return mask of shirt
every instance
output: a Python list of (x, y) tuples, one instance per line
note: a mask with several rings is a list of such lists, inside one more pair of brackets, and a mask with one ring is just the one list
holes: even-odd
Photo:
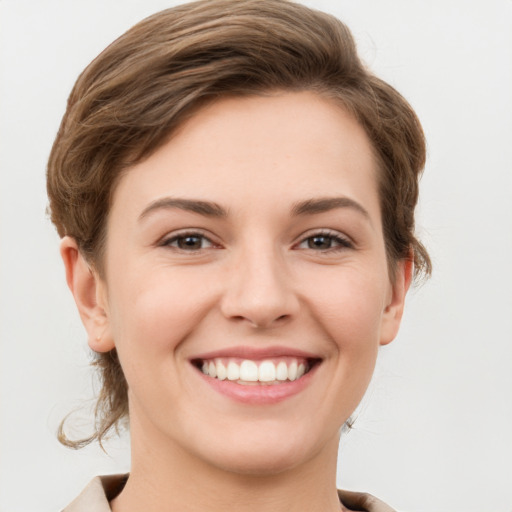
[[(74, 501), (69, 504), (62, 512), (111, 512), (109, 501), (116, 497), (120, 493), (127, 481), (129, 475), (125, 474), (123, 475), (115, 475), (99, 476), (94, 478)], [(347, 508), (352, 511), (367, 512), (395, 512), (394, 510), (381, 501), (369, 494), (339, 490), (338, 493), (341, 503)]]

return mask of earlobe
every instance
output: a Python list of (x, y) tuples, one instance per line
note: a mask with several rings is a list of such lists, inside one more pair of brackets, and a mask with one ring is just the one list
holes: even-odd
[(395, 278), (391, 286), (389, 299), (384, 309), (381, 330), (380, 344), (385, 345), (391, 342), (396, 336), (398, 332), (403, 314), (406, 294), (412, 282), (413, 270), (413, 259), (405, 259), (398, 262), (396, 270)]
[(66, 236), (61, 240), (60, 251), (65, 267), (67, 283), (75, 300), (82, 322), (88, 334), (88, 343), (91, 349), (97, 352), (107, 352), (113, 349), (115, 345), (110, 330), (110, 325), (106, 305), (105, 284), (96, 271), (91, 268), (79, 250), (76, 241), (71, 237)]

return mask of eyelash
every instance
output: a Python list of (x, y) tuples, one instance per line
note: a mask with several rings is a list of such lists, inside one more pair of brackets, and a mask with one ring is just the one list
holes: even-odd
[[(191, 231), (187, 232), (182, 232), (175, 235), (169, 238), (163, 240), (160, 245), (164, 247), (171, 247), (180, 251), (184, 252), (197, 253), (205, 249), (211, 248), (216, 246), (204, 233), (196, 231)], [(200, 239), (201, 242), (207, 241), (210, 245), (209, 247), (202, 247), (195, 249), (186, 249), (178, 246), (179, 242), (188, 238), (193, 238)]]
[[(355, 248), (351, 240), (341, 235), (337, 232), (326, 230), (311, 233), (309, 236), (303, 238), (294, 248), (300, 248), (301, 245), (308, 244), (308, 247), (302, 247), (305, 249), (320, 253), (336, 253), (348, 249)], [(199, 253), (206, 249), (215, 248), (219, 247), (207, 237), (204, 233), (197, 231), (189, 231), (180, 233), (163, 240), (159, 245), (172, 248), (182, 252), (195, 253)], [(324, 248), (314, 247), (310, 247), (309, 242), (316, 238), (323, 238), (328, 240), (330, 244), (337, 244), (337, 246)], [(179, 247), (179, 242), (188, 239), (198, 239), (202, 247), (194, 248), (187, 248)], [(206, 241), (209, 245), (205, 247), (203, 245)]]
[(350, 239), (341, 235), (337, 232), (326, 230), (322, 230), (324, 231), (315, 232), (309, 235), (301, 240), (298, 245), (299, 247), (303, 244), (316, 238), (324, 238), (328, 239), (331, 243), (335, 243), (339, 245), (333, 247), (329, 247), (325, 249), (319, 249), (310, 247), (306, 247), (306, 249), (311, 250), (315, 252), (328, 253), (334, 253), (348, 249), (354, 248), (354, 245)]

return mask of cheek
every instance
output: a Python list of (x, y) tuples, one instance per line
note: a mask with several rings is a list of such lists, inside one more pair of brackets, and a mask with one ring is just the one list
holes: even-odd
[(111, 297), (111, 325), (116, 347), (132, 398), (130, 404), (136, 396), (136, 402), (159, 411), (159, 404), (164, 388), (169, 396), (174, 396), (175, 379), (179, 379), (181, 369), (173, 364), (175, 353), (180, 350), (181, 342), (187, 338), (199, 321), (201, 314), (200, 302), (195, 294), (184, 293), (179, 281), (169, 285), (167, 280), (157, 279), (149, 277), (117, 286), (115, 297)]
[(345, 351), (359, 351), (370, 345), (378, 345), (384, 302), (385, 289), (382, 277), (366, 270), (367, 272), (349, 271), (334, 272), (324, 280), (325, 286), (317, 286), (314, 293), (309, 294), (310, 300), (314, 307), (315, 314), (320, 320), (329, 337)]
[(384, 278), (379, 274), (367, 268), (365, 272), (356, 271), (336, 272), (325, 281), (326, 286), (317, 289), (314, 297), (310, 296), (315, 305), (315, 314), (332, 349), (329, 364), (335, 376), (331, 399), (333, 406), (333, 413), (343, 420), (355, 409), (362, 398), (372, 377), (379, 349), (380, 333), (386, 290)]
[(172, 272), (156, 269), (151, 272), (145, 273), (139, 272), (136, 279), (129, 280), (125, 279), (112, 284), (117, 293), (111, 297), (111, 320), (115, 343), (119, 351), (138, 353), (141, 357), (148, 358), (152, 355), (159, 357), (162, 352), (168, 353), (178, 348), (181, 342), (200, 322), (206, 310), (213, 301), (211, 292), (201, 276), (194, 276), (187, 272)]

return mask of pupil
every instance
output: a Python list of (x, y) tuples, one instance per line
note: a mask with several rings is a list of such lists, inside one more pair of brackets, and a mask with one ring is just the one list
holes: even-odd
[(331, 241), (330, 237), (324, 236), (315, 236), (309, 239), (309, 248), (316, 249), (327, 249), (331, 247)]
[(201, 247), (201, 238), (196, 236), (188, 236), (182, 238), (178, 240), (178, 246), (183, 249), (200, 249)]

